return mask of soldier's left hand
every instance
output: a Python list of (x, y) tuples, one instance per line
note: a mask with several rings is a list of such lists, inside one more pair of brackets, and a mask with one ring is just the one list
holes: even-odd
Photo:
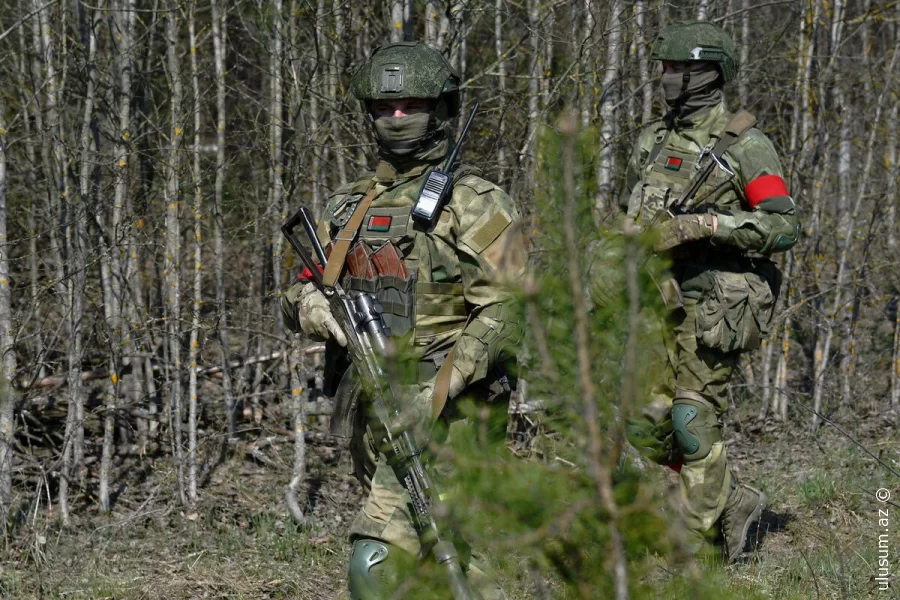
[(678, 215), (654, 227), (655, 238), (654, 247), (655, 252), (662, 252), (686, 243), (710, 238), (716, 232), (717, 215), (708, 213), (694, 214)]

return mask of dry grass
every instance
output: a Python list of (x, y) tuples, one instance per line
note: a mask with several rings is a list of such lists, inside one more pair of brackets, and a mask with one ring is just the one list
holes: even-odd
[[(53, 512), (40, 512), (34, 521), (23, 525), (7, 543), (0, 573), (0, 595), (5, 598), (248, 598), (337, 599), (345, 586), (346, 528), (363, 496), (350, 473), (347, 453), (336, 448), (313, 447), (307, 493), (313, 526), (303, 529), (292, 522), (283, 503), (283, 486), (288, 477), (290, 447), (266, 448), (273, 467), (235, 457), (216, 470), (195, 512), (187, 513), (167, 501), (173, 497), (171, 470), (162, 462), (143, 481), (130, 481), (109, 518), (100, 517), (89, 503), (80, 509), (72, 531), (59, 532)], [(737, 414), (729, 451), (744, 481), (761, 487), (771, 499), (757, 560), (733, 567), (672, 568), (659, 558), (649, 556), (640, 572), (655, 591), (646, 597), (687, 598), (804, 598), (815, 599), (897, 598), (900, 585), (895, 576), (891, 593), (879, 595), (875, 581), (879, 507), (871, 493), (883, 486), (900, 498), (900, 481), (832, 429), (824, 429), (815, 440), (793, 425), (770, 425), (751, 433)], [(896, 434), (897, 415), (871, 415), (850, 425), (854, 436), (889, 464), (900, 465), (900, 436)], [(511, 598), (532, 598), (533, 579), (526, 561), (514, 554), (492, 559)], [(894, 570), (899, 563), (900, 512), (891, 520)], [(550, 597), (565, 597), (557, 582), (550, 581)]]

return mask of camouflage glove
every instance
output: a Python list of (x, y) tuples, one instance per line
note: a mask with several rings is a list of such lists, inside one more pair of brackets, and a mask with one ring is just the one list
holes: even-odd
[[(404, 386), (405, 390), (398, 392), (401, 394), (399, 415), (395, 416), (390, 426), (392, 434), (396, 435), (404, 431), (408, 430), (414, 435), (414, 439), (424, 441), (428, 439), (433, 420), (433, 403), (436, 378), (410, 386)], [(454, 366), (451, 373), (448, 398), (452, 399), (457, 396), (465, 389), (466, 385), (463, 374)]]
[(654, 250), (659, 253), (668, 250), (685, 243), (711, 238), (716, 230), (717, 215), (707, 213), (702, 214), (692, 214), (678, 215), (654, 227), (654, 233), (656, 237), (654, 244)]
[(312, 337), (322, 341), (332, 338), (342, 346), (347, 346), (346, 336), (332, 314), (329, 303), (324, 294), (311, 283), (306, 283), (302, 288), (296, 300), (296, 304), (298, 308), (298, 321), (303, 332)]

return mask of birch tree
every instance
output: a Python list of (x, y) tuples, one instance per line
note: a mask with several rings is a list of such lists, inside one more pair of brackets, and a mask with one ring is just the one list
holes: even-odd
[(15, 422), (14, 412), (15, 398), (9, 384), (15, 376), (16, 366), (11, 298), (9, 257), (10, 247), (7, 226), (8, 205), (7, 200), (7, 178), (6, 123), (4, 118), (5, 106), (0, 96), (0, 356), (2, 356), (2, 371), (0, 371), (0, 519), (6, 524), (13, 499), (12, 474), (14, 450)]
[(186, 500), (184, 486), (182, 432), (181, 353), (181, 278), (180, 274), (181, 264), (180, 184), (181, 152), (184, 135), (184, 120), (182, 112), (183, 93), (179, 45), (178, 4), (170, 0), (167, 4), (166, 25), (166, 70), (169, 81), (170, 110), (166, 160), (164, 164), (165, 184), (164, 190), (166, 230), (164, 270), (165, 278), (167, 346), (169, 355), (168, 377), (169, 420), (172, 433), (173, 457), (177, 475), (178, 493), (183, 505)]

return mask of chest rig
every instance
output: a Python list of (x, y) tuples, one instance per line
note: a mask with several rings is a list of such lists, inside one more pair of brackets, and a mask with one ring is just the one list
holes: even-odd
[(655, 135), (654, 143), (648, 154), (641, 157), (641, 181), (632, 189), (626, 213), (642, 226), (649, 223), (657, 212), (670, 206), (685, 194), (705, 167), (712, 161), (717, 162), (713, 172), (701, 185), (692, 202), (692, 206), (715, 205), (724, 194), (733, 187), (734, 172), (721, 156), (754, 122), (752, 115), (742, 112), (712, 133), (707, 144), (698, 151), (697, 144), (692, 140), (672, 129), (660, 128)]
[(394, 188), (377, 186), (374, 180), (359, 184), (332, 209), (330, 227), (335, 234), (333, 248), (342, 243), (347, 245), (345, 267), (339, 276), (343, 287), (349, 294), (362, 293), (372, 294), (382, 307), (384, 320), (394, 338), (411, 334), (414, 345), (424, 348), (437, 339), (442, 339), (462, 328), (466, 321), (466, 309), (462, 283), (449, 281), (449, 266), (442, 265), (441, 256), (448, 254), (445, 247), (452, 237), (449, 214), (445, 210), (432, 231), (426, 231), (410, 216), (419, 186), (418, 179)]

